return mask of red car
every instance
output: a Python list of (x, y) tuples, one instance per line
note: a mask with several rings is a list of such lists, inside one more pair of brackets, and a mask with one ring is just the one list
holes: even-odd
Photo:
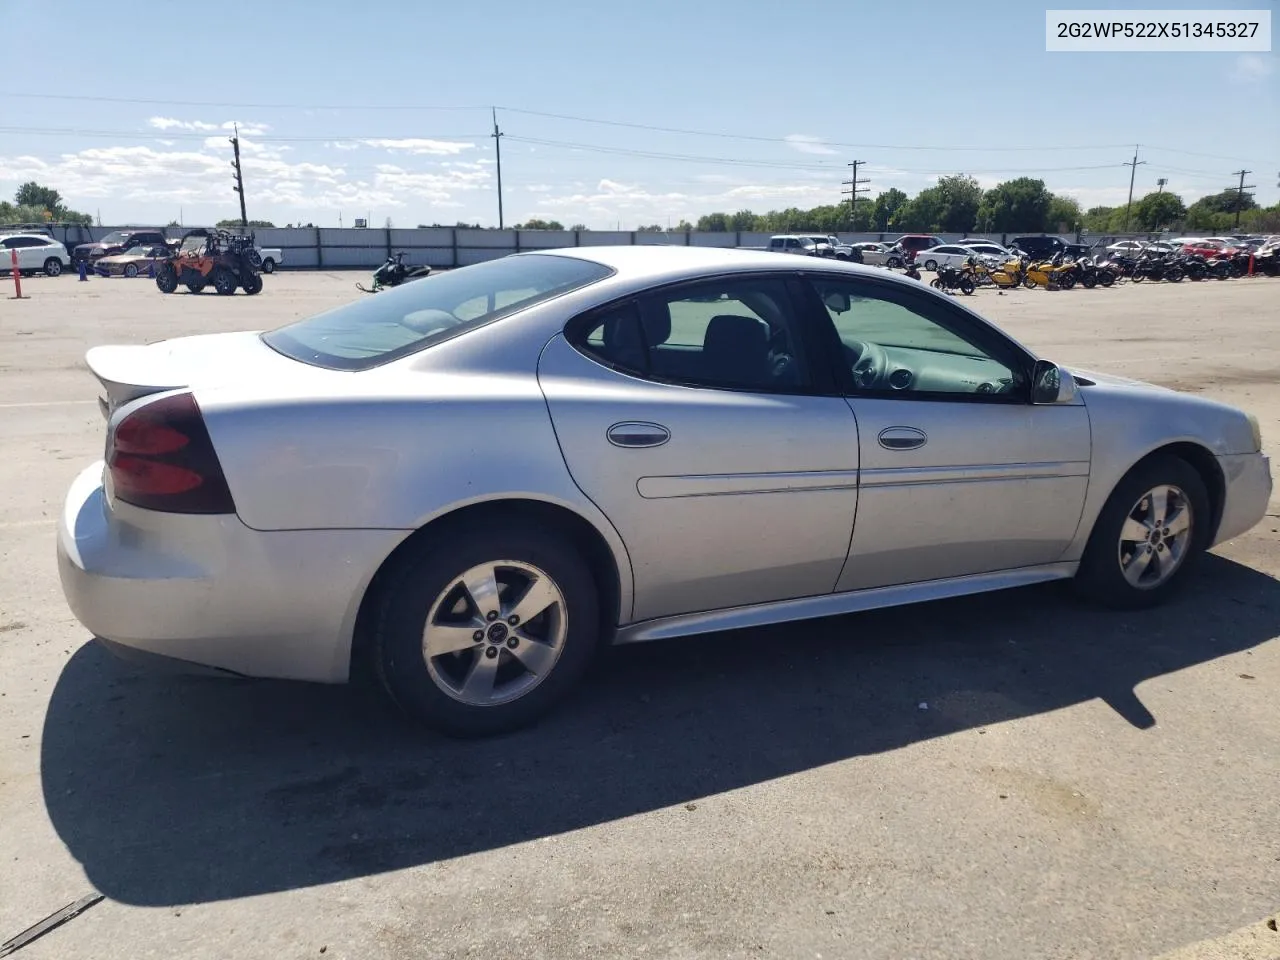
[(1235, 248), (1214, 240), (1201, 239), (1191, 241), (1184, 244), (1181, 249), (1184, 254), (1201, 256), (1207, 259), (1224, 254), (1234, 252)]

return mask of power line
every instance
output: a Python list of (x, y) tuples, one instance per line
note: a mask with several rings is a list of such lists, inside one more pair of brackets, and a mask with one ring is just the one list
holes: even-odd
[(6, 95), (14, 98), (145, 105), (207, 107), (229, 107), (251, 109), (352, 110), (366, 111), (370, 110), (431, 111), (479, 111), (487, 108), (483, 106), (405, 104), (401, 105), (381, 103), (373, 104), (326, 104), (266, 103), (148, 98), (114, 97), (101, 95), (80, 95), (33, 93), (13, 93), (6, 91)]
[[(156, 131), (117, 131), (79, 128), (53, 128), (0, 126), (0, 134), (86, 136), (159, 140), (204, 140), (224, 134), (226, 130), (219, 126), (212, 130), (200, 132)], [(281, 136), (262, 134), (248, 134), (254, 142), (267, 143), (308, 142), (332, 142), (336, 141), (357, 142), (367, 140), (450, 140), (479, 139), (489, 135), (484, 133), (467, 133), (463, 134), (435, 134), (428, 138), (420, 137), (407, 137), (403, 134), (389, 135), (373, 135)]]
[[(798, 141), (793, 138), (739, 134), (655, 125), (587, 117), (498, 106), (506, 112), (546, 118), (657, 132), (735, 140), (789, 144), (809, 141)], [(1121, 144), (1058, 146), (1020, 146), (1014, 147), (918, 145), (858, 143), (822, 140), (820, 146), (899, 150), (1002, 152), (1027, 151), (1095, 150), (1114, 149)]]
[[(781, 169), (820, 170), (831, 171), (835, 165), (832, 161), (822, 162), (743, 160), (739, 158), (693, 154), (681, 154), (616, 147), (573, 141), (561, 141), (504, 134), (508, 141), (618, 155), (633, 156), (649, 159), (765, 167)], [(1119, 164), (1111, 163), (1044, 168), (1001, 168), (979, 167), (965, 172), (978, 173), (1042, 173), (1114, 168)], [(946, 173), (938, 167), (922, 168), (904, 168), (892, 167), (895, 172), (931, 175)]]

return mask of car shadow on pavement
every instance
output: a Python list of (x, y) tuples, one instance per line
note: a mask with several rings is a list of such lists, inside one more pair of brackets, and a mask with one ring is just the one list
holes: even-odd
[(297, 888), (430, 863), (590, 826), (867, 754), (1100, 698), (1141, 729), (1156, 723), (1133, 691), (1143, 681), (1262, 644), (1280, 632), (1280, 582), (1211, 554), (1182, 597), (1159, 610), (1128, 614), (1084, 607), (1059, 585), (605, 652), (584, 690), (538, 727), (489, 741), (455, 742), (405, 725), (367, 693), (341, 687), (154, 676), (137, 670), (89, 643), (73, 655), (56, 684), (43, 731), (42, 774), (47, 811), (61, 838), (101, 893), (139, 906), (187, 904)]

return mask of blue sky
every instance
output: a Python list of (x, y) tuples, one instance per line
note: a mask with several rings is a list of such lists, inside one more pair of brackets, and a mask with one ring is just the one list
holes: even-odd
[[(762, 0), (653, 0), (625, 5), (575, 0), (341, 3), (324, 0), (276, 0), (253, 7), (252, 29), (200, 30), (182, 15), (62, 18), (51, 55), (40, 42), (9, 46), (0, 135), (0, 195), (31, 178), (56, 187), (74, 208), (100, 214), (104, 223), (206, 222), (237, 214), (224, 124), (240, 121), (250, 217), (332, 225), (370, 216), (372, 225), (498, 221), (489, 107), (499, 107), (506, 223), (540, 216), (599, 228), (691, 219), (713, 210), (766, 209), (837, 202), (851, 160), (865, 161), (872, 195), (893, 186), (913, 193), (944, 173), (971, 172), (984, 184), (1031, 174), (1088, 205), (1124, 203), (1134, 145), (1141, 143), (1135, 197), (1153, 189), (1159, 176), (1187, 200), (1231, 185), (1231, 172), (1246, 167), (1264, 205), (1280, 199), (1280, 72), (1277, 53), (1046, 53), (1043, 5), (1022, 2), (789, 4)], [(49, 27), (41, 7), (14, 3), (4, 13), (11, 36), (40, 37)], [(1165, 2), (1161, 8), (1277, 8), (1272, 0)], [(1059, 3), (1052, 7), (1131, 7), (1135, 4)]]

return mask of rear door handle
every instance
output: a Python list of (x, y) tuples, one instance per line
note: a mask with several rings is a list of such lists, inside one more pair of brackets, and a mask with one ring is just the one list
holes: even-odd
[(923, 431), (913, 427), (903, 426), (894, 426), (883, 429), (878, 435), (878, 444), (888, 450), (901, 451), (919, 448), (927, 442), (927, 436)]
[(670, 431), (662, 425), (649, 422), (623, 422), (612, 425), (607, 432), (607, 437), (610, 443), (618, 447), (631, 448), (658, 447), (666, 443), (671, 437)]

